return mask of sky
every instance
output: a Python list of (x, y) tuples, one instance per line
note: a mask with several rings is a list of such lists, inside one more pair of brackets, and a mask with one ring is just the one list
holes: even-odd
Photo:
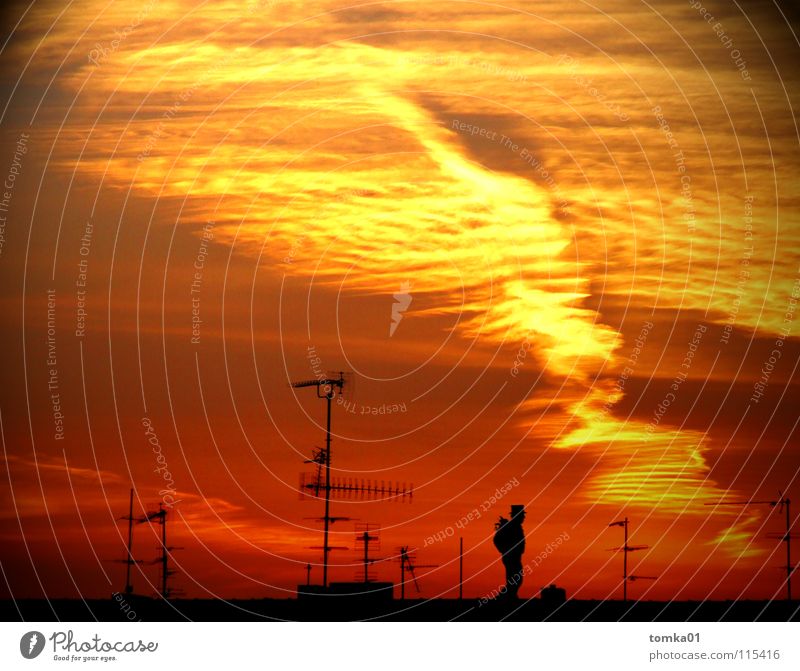
[[(629, 595), (640, 599), (771, 598), (785, 590), (782, 507), (716, 504), (797, 496), (797, 368), (800, 352), (797, 13), (779, 2), (522, 2), (147, 2), (16, 3), (3, 11), (0, 248), (2, 324), (2, 595), (103, 598), (124, 585), (125, 521), (131, 487), (137, 518), (165, 503), (177, 588), (189, 597), (292, 597), (299, 583), (321, 581), (321, 501), (300, 496), (301, 473), (312, 474), (311, 453), (325, 441), (325, 401), (289, 383), (346, 370), (345, 393), (332, 404), (333, 477), (414, 489), (406, 500), (334, 499), (333, 544), (331, 578), (352, 581), (359, 571), (354, 525), (370, 523), (381, 530), (373, 572), (382, 580), (399, 580), (398, 547), (416, 549), (421, 598), (457, 595), (459, 538), (464, 538), (465, 596), (488, 596), (504, 579), (492, 538), (494, 522), (515, 503), (527, 508), (524, 598), (553, 582), (578, 599), (620, 597), (622, 530), (608, 524), (629, 517), (632, 543), (649, 546), (630, 555), (632, 574)], [(157, 590), (158, 527), (142, 522), (134, 533), (134, 589), (146, 595)]]

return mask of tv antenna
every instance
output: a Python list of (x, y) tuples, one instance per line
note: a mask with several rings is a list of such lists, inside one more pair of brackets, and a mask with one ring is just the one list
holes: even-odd
[(411, 498), (413, 491), (413, 485), (409, 488), (404, 485), (367, 480), (347, 478), (331, 479), (331, 414), (332, 400), (339, 394), (343, 394), (346, 385), (352, 387), (352, 379), (343, 372), (328, 373), (327, 377), (290, 383), (293, 388), (315, 387), (318, 398), (326, 400), (327, 411), (326, 418), (326, 440), (324, 448), (315, 447), (311, 459), (306, 459), (305, 463), (314, 464), (316, 468), (314, 475), (301, 474), (299, 491), (302, 498), (309, 494), (315, 498), (324, 498), (324, 514), (321, 520), (324, 524), (323, 549), (323, 588), (328, 586), (329, 555), (332, 550), (345, 548), (331, 547), (329, 541), (330, 525), (337, 521), (346, 521), (350, 519), (346, 517), (335, 517), (330, 515), (330, 502), (332, 494), (340, 498), (391, 498), (404, 500), (407, 496)]
[(345, 383), (344, 373), (340, 372), (338, 378), (329, 377), (290, 383), (293, 388), (315, 387), (318, 398), (326, 398), (327, 406), (326, 437), (326, 448), (318, 454), (315, 454), (315, 459), (321, 459), (320, 466), (324, 467), (325, 477), (324, 493), (325, 497), (323, 561), (323, 586), (327, 587), (327, 580), (329, 556), (330, 490), (331, 438), (331, 401), (335, 397), (337, 388), (341, 394)]
[(160, 557), (152, 561), (153, 564), (160, 564), (161, 584), (161, 596), (166, 600), (176, 591), (168, 587), (168, 578), (177, 572), (170, 569), (168, 563), (170, 554), (173, 550), (184, 549), (167, 545), (166, 521), (168, 512), (164, 507), (163, 503), (159, 503), (159, 510), (148, 513), (137, 520), (138, 523), (153, 522), (154, 519), (161, 528)]
[(126, 573), (125, 594), (130, 596), (133, 592), (131, 573), (131, 567), (137, 564), (142, 564), (141, 560), (134, 560), (132, 552), (133, 530), (133, 522), (139, 520), (133, 516), (133, 507), (134, 489), (130, 488), (130, 493), (129, 510), (128, 515), (117, 519), (128, 521), (127, 548), (126, 557), (123, 559), (110, 560), (112, 561), (126, 564)]
[(410, 574), (417, 593), (421, 592), (415, 573), (415, 569), (420, 568), (435, 568), (439, 565), (429, 564), (417, 564), (416, 561), (415, 551), (410, 551), (408, 546), (403, 546), (399, 548), (399, 556), (401, 577), (400, 584), (400, 596), (401, 600), (405, 599), (406, 570)]
[(795, 568), (792, 564), (791, 557), (791, 541), (792, 537), (798, 538), (791, 532), (793, 521), (790, 514), (790, 500), (788, 496), (784, 497), (783, 493), (779, 490), (779, 497), (775, 500), (756, 500), (752, 499), (743, 501), (722, 501), (704, 504), (716, 506), (727, 505), (745, 506), (752, 505), (768, 505), (773, 508), (777, 507), (779, 514), (785, 510), (785, 529), (784, 533), (771, 533), (766, 537), (776, 540), (780, 540), (786, 543), (786, 577), (787, 599), (790, 603), (792, 599), (791, 580), (792, 574)]
[(631, 552), (648, 549), (648, 545), (629, 545), (628, 541), (629, 533), (629, 519), (626, 517), (622, 520), (614, 522), (608, 525), (610, 527), (619, 526), (624, 528), (624, 545), (610, 550), (623, 553), (623, 602), (627, 602), (627, 585), (629, 580), (634, 581), (638, 579), (657, 579), (641, 576), (628, 576), (628, 554)]
[(373, 544), (376, 550), (380, 550), (380, 546), (379, 527), (373, 524), (365, 523), (367, 524), (356, 524), (356, 547), (362, 559), (363, 567), (363, 583), (375, 582), (376, 578), (374, 573), (371, 569), (372, 564), (381, 559), (370, 556), (370, 546)]

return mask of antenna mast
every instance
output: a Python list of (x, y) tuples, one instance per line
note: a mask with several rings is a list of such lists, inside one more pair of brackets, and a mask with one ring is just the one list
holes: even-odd
[(415, 575), (415, 569), (420, 568), (436, 568), (438, 565), (429, 564), (425, 565), (415, 563), (416, 558), (414, 552), (409, 550), (409, 546), (403, 546), (399, 548), (399, 555), (401, 575), (400, 586), (400, 596), (401, 600), (405, 600), (405, 586), (406, 580), (405, 575), (406, 571), (411, 575), (417, 594), (421, 591)]
[(331, 431), (331, 402), (335, 395), (335, 389), (342, 391), (344, 384), (344, 373), (340, 372), (338, 378), (325, 378), (291, 383), (292, 388), (300, 388), (314, 386), (317, 393), (317, 397), (326, 399), (327, 405), (326, 438), (326, 446), (321, 455), (325, 472), (325, 483), (324, 488), (325, 498), (323, 557), (323, 586), (327, 587), (328, 583), (329, 543), (330, 501)]
[(168, 587), (168, 578), (176, 572), (170, 569), (168, 564), (171, 551), (183, 548), (173, 547), (167, 545), (167, 539), (166, 524), (168, 511), (164, 507), (163, 503), (159, 503), (159, 507), (158, 511), (151, 512), (138, 519), (138, 523), (157, 521), (161, 528), (160, 556), (153, 563), (160, 564), (161, 586), (160, 593), (163, 599), (167, 600), (176, 591)]
[(299, 490), (302, 498), (307, 494), (324, 500), (324, 515), (320, 519), (324, 522), (323, 557), (323, 587), (328, 588), (329, 555), (331, 551), (344, 548), (331, 546), (329, 541), (330, 525), (337, 521), (346, 521), (351, 518), (332, 516), (330, 512), (331, 495), (335, 495), (341, 498), (389, 498), (405, 500), (407, 495), (410, 499), (413, 494), (413, 485), (407, 488), (405, 484), (349, 478), (331, 478), (331, 413), (332, 401), (337, 393), (342, 394), (346, 383), (351, 387), (352, 383), (344, 372), (339, 372), (338, 377), (329, 373), (327, 377), (291, 383), (292, 388), (316, 387), (317, 397), (326, 400), (327, 411), (326, 420), (326, 439), (325, 448), (315, 448), (312, 457), (304, 462), (316, 465), (316, 471), (311, 477), (301, 473)]
[(608, 527), (617, 526), (623, 527), (624, 531), (624, 542), (623, 546), (617, 548), (613, 548), (612, 551), (621, 551), (623, 554), (623, 602), (627, 603), (627, 585), (629, 580), (634, 581), (638, 579), (656, 579), (655, 577), (637, 576), (628, 576), (628, 553), (641, 550), (648, 549), (648, 545), (629, 545), (628, 541), (629, 533), (629, 520), (626, 516), (625, 519), (609, 524)]
[(117, 519), (128, 521), (128, 529), (126, 555), (124, 559), (110, 560), (112, 561), (126, 564), (126, 573), (125, 594), (129, 595), (133, 594), (133, 590), (131, 572), (131, 567), (142, 562), (134, 559), (132, 552), (133, 530), (133, 522), (139, 520), (133, 516), (133, 507), (134, 489), (130, 488), (130, 493), (129, 510), (128, 515)]
[(380, 559), (370, 556), (370, 545), (374, 544), (376, 550), (380, 550), (380, 545), (379, 528), (375, 525), (367, 523), (368, 524), (356, 524), (356, 545), (360, 547), (362, 555), (363, 571), (363, 582), (368, 583), (374, 581), (375, 577), (370, 570), (371, 565)]
[(787, 601), (792, 602), (791, 578), (794, 570), (791, 559), (792, 519), (790, 513), (790, 498), (779, 491), (779, 498), (776, 500), (759, 500), (731, 501), (721, 501), (714, 503), (708, 503), (704, 504), (716, 506), (727, 505), (745, 506), (752, 505), (768, 505), (773, 508), (778, 507), (779, 513), (785, 508), (785, 532), (781, 534), (768, 535), (769, 538), (780, 540), (786, 543), (786, 577)]
[(128, 533), (126, 566), (126, 579), (125, 594), (130, 595), (133, 591), (131, 579), (131, 568), (135, 561), (132, 554), (133, 526), (133, 504), (134, 490), (132, 487), (130, 490), (129, 513), (127, 517), (122, 519), (128, 519)]

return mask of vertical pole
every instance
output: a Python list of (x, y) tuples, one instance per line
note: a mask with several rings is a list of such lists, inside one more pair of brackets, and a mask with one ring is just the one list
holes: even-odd
[(326, 446), (325, 467), (326, 471), (325, 480), (325, 512), (324, 516), (323, 573), (323, 586), (327, 588), (328, 582), (329, 535), (330, 505), (330, 495), (331, 489), (330, 478), (331, 456), (331, 401), (333, 393), (331, 388), (326, 395), (327, 403)]
[(128, 521), (128, 542), (127, 546), (128, 552), (126, 572), (126, 579), (125, 594), (132, 594), (131, 573), (131, 567), (133, 563), (132, 546), (132, 540), (133, 536), (132, 532), (133, 528), (133, 501), (134, 489), (131, 487), (130, 494), (129, 512)]
[(627, 516), (624, 520), (624, 542), (623, 553), (624, 557), (623, 576), (623, 601), (627, 603), (627, 587), (628, 573), (627, 566), (628, 544), (628, 519)]
[(166, 512), (163, 508), (163, 504), (159, 503), (159, 507), (162, 529), (162, 595), (165, 600), (168, 596), (167, 588), (168, 566), (168, 558), (166, 534)]
[(310, 585), (310, 576), (312, 567), (310, 563), (308, 563), (306, 567), (307, 577), (307, 581), (306, 586)]
[(463, 536), (460, 537), (459, 554), (459, 600), (463, 600)]
[(406, 548), (401, 546), (401, 575), (400, 594), (401, 600), (405, 600), (405, 572), (406, 552)]
[(369, 582), (368, 577), (368, 561), (369, 563), (368, 555), (369, 531), (365, 530), (363, 535), (364, 543), (364, 560), (363, 558), (364, 566), (364, 583)]
[(787, 599), (790, 603), (792, 599), (791, 584), (791, 579), (793, 568), (791, 561), (791, 528), (790, 505), (790, 500), (787, 496), (785, 500), (786, 510), (786, 548), (787, 570)]

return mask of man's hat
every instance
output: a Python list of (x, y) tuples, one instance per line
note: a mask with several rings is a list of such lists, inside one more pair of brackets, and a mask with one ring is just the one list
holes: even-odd
[(520, 505), (519, 504), (515, 505), (511, 505), (511, 513), (512, 517), (515, 516), (519, 515), (520, 513), (524, 513), (524, 505)]

